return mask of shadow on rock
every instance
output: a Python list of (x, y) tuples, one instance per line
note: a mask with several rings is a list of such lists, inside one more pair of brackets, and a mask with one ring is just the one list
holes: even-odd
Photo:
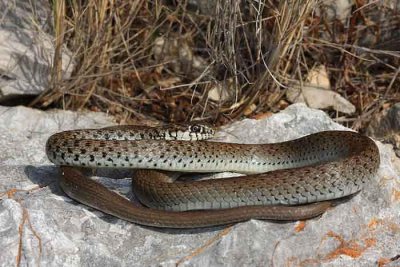
[(58, 184), (59, 169), (55, 166), (47, 165), (49, 166), (37, 166), (29, 165), (24, 168), (24, 171), (28, 179), (32, 181), (32, 183), (37, 184), (41, 187), (48, 187), (51, 191), (53, 193), (57, 195), (64, 195), (64, 194)]

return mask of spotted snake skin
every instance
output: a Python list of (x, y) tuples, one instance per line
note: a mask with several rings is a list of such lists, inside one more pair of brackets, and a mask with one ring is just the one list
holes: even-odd
[[(134, 126), (119, 126), (93, 130), (77, 130), (58, 133), (50, 137), (46, 145), (46, 151), (49, 158), (54, 164), (62, 166), (61, 185), (68, 195), (83, 203), (124, 219), (140, 224), (163, 227), (185, 228), (211, 226), (247, 220), (252, 218), (282, 220), (293, 220), (313, 217), (320, 214), (330, 206), (329, 201), (342, 198), (358, 192), (376, 173), (379, 166), (379, 151), (374, 142), (369, 138), (354, 132), (346, 131), (326, 131), (313, 134), (292, 141), (270, 144), (237, 144), (203, 141), (189, 141), (210, 138), (214, 133), (213, 129), (200, 125), (177, 128), (150, 128)], [(150, 208), (136, 206), (111, 191), (107, 191), (94, 181), (86, 178), (76, 167), (90, 167), (129, 168), (138, 169), (133, 179), (133, 191), (142, 203)], [(164, 182), (166, 178), (164, 173), (159, 171), (200, 172), (218, 172), (227, 171), (251, 174), (243, 177), (172, 183)]]

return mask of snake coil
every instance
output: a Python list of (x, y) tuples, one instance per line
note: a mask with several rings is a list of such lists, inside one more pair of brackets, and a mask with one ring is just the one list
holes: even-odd
[[(332, 205), (332, 201), (359, 192), (364, 184), (376, 174), (380, 162), (378, 148), (370, 138), (351, 131), (324, 131), (286, 142), (267, 144), (236, 144), (193, 140), (209, 139), (214, 133), (213, 129), (205, 125), (195, 124), (186, 126), (173, 126), (165, 128), (154, 128), (135, 126), (117, 126), (99, 129), (65, 131), (51, 136), (46, 143), (46, 155), (55, 164), (61, 166), (60, 186), (71, 198), (109, 214), (139, 224), (161, 227), (182, 228), (204, 227), (231, 223), (253, 219), (292, 220), (311, 218), (319, 215)], [(130, 168), (139, 169), (133, 179), (133, 191), (147, 207), (138, 206), (87, 177), (76, 167), (87, 167)], [(251, 174), (243, 177), (199, 181), (166, 183), (166, 175), (159, 170), (186, 172), (215, 172), (228, 171)]]

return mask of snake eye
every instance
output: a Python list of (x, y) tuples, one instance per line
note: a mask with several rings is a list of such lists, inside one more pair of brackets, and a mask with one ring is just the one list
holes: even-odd
[(196, 133), (200, 133), (202, 131), (202, 127), (199, 125), (191, 125), (189, 129), (191, 130), (189, 131)]

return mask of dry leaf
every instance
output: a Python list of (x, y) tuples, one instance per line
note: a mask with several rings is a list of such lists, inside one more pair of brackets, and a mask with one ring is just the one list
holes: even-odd
[(308, 84), (311, 85), (321, 88), (330, 90), (331, 88), (330, 82), (329, 79), (325, 66), (321, 65), (318, 66), (313, 68), (308, 74), (306, 79)]
[(180, 82), (181, 82), (181, 79), (178, 77), (172, 77), (165, 79), (161, 80), (157, 80), (157, 84), (161, 87), (163, 88), (167, 88), (171, 87)]
[(267, 111), (267, 112), (255, 114), (255, 115), (250, 118), (254, 119), (259, 120), (263, 119), (268, 118), (274, 114), (275, 113), (273, 113), (269, 111)]
[(355, 112), (355, 106), (346, 99), (341, 96), (337, 93), (330, 90), (330, 84), (328, 75), (325, 66), (320, 65), (320, 66), (313, 68), (310, 72), (307, 77), (307, 82), (304, 83), (302, 87), (299, 82), (293, 82), (292, 87), (287, 90), (286, 95), (289, 101), (293, 103), (306, 103), (309, 107), (313, 108), (322, 109), (329, 109), (331, 108), (337, 111), (347, 114), (351, 114)]
[(229, 92), (231, 91), (231, 87), (232, 83), (229, 81), (228, 81), (224, 83), (217, 82), (219, 83), (215, 83), (212, 88), (208, 91), (208, 98), (212, 100), (217, 102), (222, 101), (228, 100), (230, 96)]
[(257, 106), (254, 104), (250, 104), (252, 105), (247, 106), (244, 111), (243, 113), (246, 117), (247, 116), (251, 114), (256, 110)]

